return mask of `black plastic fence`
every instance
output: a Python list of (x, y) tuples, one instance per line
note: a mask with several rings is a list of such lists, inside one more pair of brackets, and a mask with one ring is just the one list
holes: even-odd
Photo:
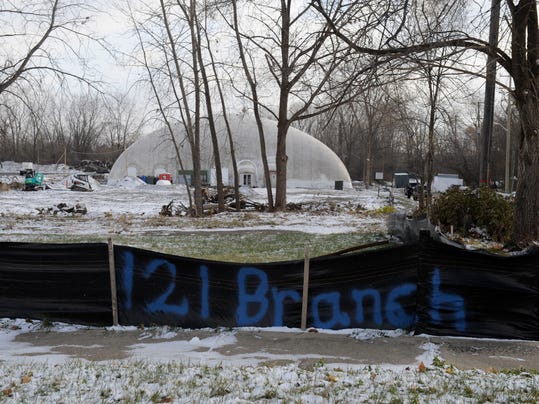
[[(308, 288), (304, 291), (304, 261), (242, 264), (201, 260), (169, 255), (123, 246), (114, 246), (114, 260), (109, 262), (108, 244), (73, 244), (69, 245), (12, 243), (0, 243), (0, 316), (103, 325), (111, 325), (116, 299), (119, 324), (126, 325), (174, 325), (187, 328), (255, 326), (259, 327), (278, 326), (299, 327), (302, 323), (302, 303), (304, 292), (308, 292), (306, 326), (333, 329), (353, 328), (406, 329), (426, 334), (539, 340), (539, 250), (534, 250), (525, 255), (504, 257), (457, 248), (426, 238), (415, 244), (396, 246), (337, 257), (315, 258), (309, 261)], [(116, 282), (115, 293), (111, 293), (111, 273)]]
[(0, 243), (0, 317), (43, 319), (99, 325), (111, 324), (111, 293), (107, 244), (40, 244), (18, 243)]

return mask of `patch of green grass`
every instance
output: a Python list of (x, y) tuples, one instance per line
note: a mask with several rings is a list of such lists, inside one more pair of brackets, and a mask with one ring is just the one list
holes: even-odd
[[(130, 234), (118, 234), (113, 237), (114, 244), (124, 245), (181, 256), (211, 260), (231, 262), (271, 262), (304, 259), (306, 245), (310, 245), (310, 256), (314, 257), (327, 254), (376, 241), (384, 240), (384, 235), (377, 233), (314, 234), (300, 232), (265, 230), (234, 230), (236, 231), (172, 232), (168, 231)], [(107, 242), (107, 236), (91, 234), (85, 235), (57, 234), (41, 234), (39, 235), (23, 235), (15, 237), (16, 241), (51, 243), (80, 243)]]
[(374, 210), (368, 211), (369, 216), (375, 216), (373, 217), (380, 216), (386, 216), (395, 212), (396, 211), (395, 206), (391, 205), (387, 205), (385, 206)]
[(446, 364), (446, 362), (442, 359), (439, 357), (437, 356), (433, 358), (433, 360), (432, 365), (440, 368), (444, 368)]

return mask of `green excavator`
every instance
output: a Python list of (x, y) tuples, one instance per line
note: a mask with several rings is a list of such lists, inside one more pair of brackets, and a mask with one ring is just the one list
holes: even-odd
[(46, 185), (44, 183), (44, 177), (43, 173), (37, 172), (33, 169), (33, 165), (30, 163), (23, 163), (23, 169), (19, 173), (25, 177), (23, 190), (28, 191), (42, 190), (46, 189)]

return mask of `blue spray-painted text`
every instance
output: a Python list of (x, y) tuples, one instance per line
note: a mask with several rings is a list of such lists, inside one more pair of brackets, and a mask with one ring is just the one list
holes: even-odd
[[(219, 320), (212, 319), (212, 294), (220, 294), (218, 290), (210, 288), (211, 270), (207, 265), (199, 265), (196, 286), (201, 292), (195, 294), (198, 304), (193, 305), (186, 296), (179, 296), (182, 284), (182, 273), (177, 270), (176, 264), (166, 259), (151, 259), (145, 262), (142, 269), (135, 275), (135, 255), (130, 251), (123, 251), (122, 256), (123, 267), (120, 268), (118, 289), (122, 298), (120, 302), (124, 310), (138, 310), (156, 315), (160, 313), (176, 316), (180, 323), (182, 317), (195, 315), (213, 325)], [(414, 300), (417, 289), (416, 283), (404, 282), (381, 290), (370, 288), (353, 287), (345, 290), (332, 290), (310, 296), (309, 305), (309, 318), (312, 325), (318, 328), (335, 328), (360, 327), (366, 323), (381, 327), (410, 328), (416, 320), (415, 305), (403, 304)], [(267, 272), (252, 266), (238, 266), (234, 280), (236, 284), (236, 290), (230, 299), (234, 311), (229, 314), (235, 326), (298, 326), (298, 324), (286, 324), (286, 320), (294, 317), (289, 315), (289, 310), (293, 310), (296, 314), (301, 303), (301, 290), (295, 284), (283, 288), (283, 282), (279, 282), (280, 287), (272, 285)], [(450, 313), (456, 330), (464, 331), (466, 327), (465, 301), (461, 296), (446, 293), (441, 290), (440, 269), (435, 269), (432, 276), (432, 286), (429, 315), (433, 324), (438, 324), (442, 321), (440, 313)], [(149, 298), (141, 296), (134, 296), (135, 285), (139, 282), (152, 283), (159, 269), (159, 291)], [(192, 274), (188, 280), (193, 284)], [(211, 288), (220, 288), (218, 283)], [(223, 307), (218, 307), (222, 314)]]

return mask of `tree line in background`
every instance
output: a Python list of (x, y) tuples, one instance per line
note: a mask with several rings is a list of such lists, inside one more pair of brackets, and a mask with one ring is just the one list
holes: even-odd
[(89, 50), (91, 45), (112, 52), (111, 45), (91, 29), (92, 17), (101, 13), (94, 2), (51, 0), (31, 0), (23, 2), (6, 2), (0, 9), (0, 160), (29, 161), (40, 163), (67, 163), (75, 165), (82, 160), (114, 160), (141, 131), (145, 123), (145, 118), (140, 112), (140, 108), (127, 91), (110, 90), (101, 79), (103, 72), (94, 71)]
[[(392, 174), (396, 172), (407, 172), (418, 177), (425, 178), (425, 168), (428, 151), (428, 127), (424, 116), (413, 108), (414, 104), (405, 100), (392, 98), (384, 89), (378, 89), (379, 97), (375, 107), (365, 99), (342, 107), (335, 113), (327, 113), (303, 123), (301, 128), (319, 139), (334, 150), (346, 165), (352, 178), (362, 180), (367, 185), (375, 183), (375, 172), (384, 172), (386, 182), (391, 180)], [(469, 186), (474, 187), (479, 185), (479, 128), (472, 115), (477, 106), (468, 105), (469, 111), (459, 112), (449, 111), (439, 106), (441, 114), (437, 123), (433, 161), (433, 173), (456, 173)], [(503, 190), (506, 166), (506, 151), (507, 125), (511, 126), (514, 134), (518, 129), (518, 123), (512, 111), (513, 120), (511, 121), (506, 110), (500, 108), (496, 113), (492, 144), (491, 176), (493, 183), (499, 190)], [(515, 135), (510, 141), (510, 178), (513, 182), (516, 174), (517, 140)], [(370, 92), (369, 96), (371, 101), (375, 96)], [(405, 94), (404, 88), (399, 94)], [(514, 185), (510, 190), (514, 192)]]
[(98, 160), (112, 163), (119, 155), (141, 132), (145, 123), (145, 118), (140, 116), (134, 102), (125, 96), (107, 96), (97, 93), (89, 93), (82, 95), (57, 94), (53, 96), (44, 91), (37, 94), (33, 88), (32, 96), (21, 98), (27, 94), (15, 96), (4, 96), (0, 108), (0, 161), (30, 161), (40, 164), (53, 164), (64, 163), (75, 166), (83, 160)]
[[(485, 40), (490, 6), (502, 0), (482, 3), (459, 1), (416, 0), (364, 2), (322, 1), (161, 0), (157, 2), (141, 1), (118, 1), (119, 8), (132, 27), (133, 50), (123, 54), (123, 61), (140, 72), (139, 84), (150, 91), (152, 111), (148, 117), (166, 127), (177, 151), (178, 164), (182, 167), (178, 144), (186, 141), (191, 151), (194, 193), (188, 193), (193, 214), (201, 215), (203, 202), (200, 161), (201, 121), (208, 121), (214, 151), (219, 207), (223, 211), (223, 185), (217, 134), (213, 122), (218, 114), (225, 118), (239, 111), (250, 111), (257, 121), (270, 210), (286, 210), (286, 138), (289, 126), (298, 126), (325, 142), (343, 159), (353, 178), (372, 185), (374, 173), (382, 170), (388, 178), (393, 171), (407, 171), (418, 174), (426, 184), (427, 194), (420, 206), (430, 209), (432, 176), (437, 172), (456, 172), (470, 185), (478, 184), (479, 172), (480, 90), (486, 55), (494, 57), (514, 81), (513, 106), (499, 104), (491, 149), (490, 178), (499, 180), (505, 167), (506, 135), (512, 127), (515, 139), (510, 143), (511, 171), (518, 179), (514, 240), (524, 242), (539, 238), (539, 141), (535, 121), (539, 107), (536, 57), (539, 39), (535, 1), (503, 1), (502, 37), (496, 48)], [(113, 45), (83, 30), (95, 10), (83, 3), (67, 0), (33, 0), (22, 6), (0, 11), (6, 44), (11, 36), (27, 38), (27, 46), (4, 46), (1, 50), (4, 63), (0, 73), (0, 124), (1, 158), (23, 155), (33, 159), (55, 159), (62, 148), (79, 152), (72, 157), (79, 160), (82, 154), (102, 151), (114, 155), (139, 134), (145, 121), (126, 97), (107, 96), (98, 80), (60, 64), (57, 52), (77, 54), (73, 41), (95, 41), (110, 50)], [(276, 185), (275, 196), (270, 185), (262, 117), (277, 121)], [(86, 84), (85, 94), (53, 96), (39, 90), (48, 77)], [(235, 194), (239, 200), (239, 183), (232, 141), (228, 152), (234, 164)], [(173, 136), (181, 127), (184, 139)], [(9, 19), (16, 14), (19, 22)], [(29, 91), (39, 97), (25, 95)]]

